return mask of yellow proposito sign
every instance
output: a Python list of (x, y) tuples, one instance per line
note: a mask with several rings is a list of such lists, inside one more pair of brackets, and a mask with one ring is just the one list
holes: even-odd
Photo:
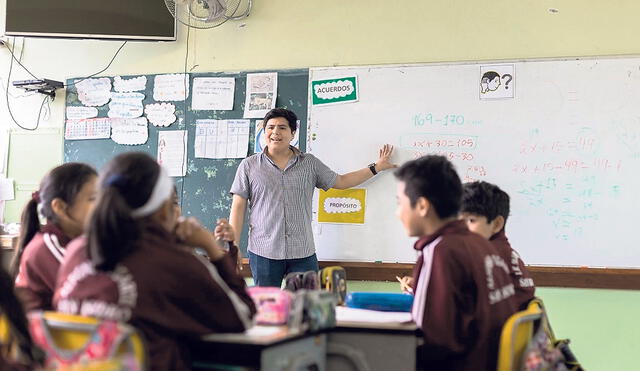
[(365, 217), (366, 193), (366, 189), (357, 188), (355, 189), (340, 190), (331, 188), (327, 191), (320, 190), (319, 196), (318, 215), (318, 222), (323, 223), (335, 223), (358, 224), (364, 224)]

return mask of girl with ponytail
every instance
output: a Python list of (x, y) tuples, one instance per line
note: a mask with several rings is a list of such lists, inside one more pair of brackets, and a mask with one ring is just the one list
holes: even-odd
[(27, 320), (21, 304), (14, 294), (13, 287), (13, 278), (2, 268), (0, 268), (0, 315), (4, 317), (8, 326), (9, 334), (8, 342), (0, 343), (0, 370), (7, 371), (30, 370), (36, 369), (43, 364), (45, 354), (40, 349), (36, 347), (30, 334)]
[[(22, 212), (20, 238), (11, 265), (11, 273), (15, 280), (15, 291), (27, 311), (36, 310), (51, 310), (53, 293), (55, 288), (57, 272), (65, 254), (67, 242), (82, 234), (96, 196), (96, 171), (88, 165), (80, 163), (66, 163), (51, 170), (41, 181), (39, 190), (34, 193)], [(46, 220), (46, 224), (41, 224), (40, 215)]]
[[(251, 326), (256, 307), (247, 293), (244, 280), (236, 273), (234, 260), (218, 243), (215, 238), (233, 240), (233, 228), (225, 221), (220, 222), (213, 235), (193, 219), (179, 219), (174, 198), (174, 185), (167, 173), (155, 160), (143, 153), (131, 152), (114, 157), (100, 174), (98, 200), (88, 226), (86, 236), (73, 241), (60, 269), (54, 301), (57, 311), (126, 322), (138, 328), (146, 338), (151, 369), (166, 369), (177, 370), (190, 369), (187, 343), (211, 332), (241, 332)], [(207, 258), (195, 252), (194, 247), (207, 251)]]

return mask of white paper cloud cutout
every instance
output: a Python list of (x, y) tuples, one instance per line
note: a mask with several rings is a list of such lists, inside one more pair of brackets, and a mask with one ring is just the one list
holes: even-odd
[(329, 198), (325, 199), (324, 204), (324, 208), (325, 212), (330, 213), (353, 213), (358, 212), (362, 210), (362, 206), (360, 200), (354, 198), (344, 197), (338, 197), (334, 198)]
[(330, 82), (317, 85), (314, 87), (316, 96), (322, 99), (334, 99), (347, 96), (353, 93), (355, 88), (351, 80), (340, 80), (338, 81)]

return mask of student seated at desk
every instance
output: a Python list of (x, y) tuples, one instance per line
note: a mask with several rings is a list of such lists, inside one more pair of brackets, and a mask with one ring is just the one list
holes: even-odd
[[(22, 212), (19, 242), (12, 263), (12, 273), (15, 278), (15, 291), (27, 311), (36, 310), (51, 310), (58, 269), (63, 259), (69, 241), (83, 233), (85, 224), (91, 212), (96, 195), (96, 185), (97, 173), (92, 167), (81, 163), (67, 163), (52, 169), (41, 181), (39, 190), (34, 193)], [(39, 213), (46, 219), (47, 223), (41, 227)]]
[(477, 181), (464, 184), (463, 189), (462, 211), (461, 218), (466, 221), (468, 227), (471, 231), (479, 234), (490, 241), (498, 250), (504, 260), (508, 263), (511, 277), (515, 288), (515, 299), (520, 310), (524, 310), (535, 294), (534, 282), (519, 255), (511, 246), (505, 234), (505, 228), (510, 209), (509, 205), (510, 201), (509, 195), (496, 185), (482, 181)]
[(514, 288), (509, 276), (508, 266), (494, 246), (477, 234), (469, 231), (464, 221), (458, 219), (462, 193), (462, 184), (452, 164), (443, 156), (425, 156), (416, 160), (405, 163), (395, 174), (398, 180), (397, 191), (397, 215), (402, 222), (408, 235), (419, 237), (414, 247), (419, 253), (413, 276), (413, 290), (415, 294), (412, 310), (412, 318), (423, 331), (424, 343), (417, 351), (418, 369), (441, 370), (496, 370), (498, 345), (502, 327), (507, 318), (517, 310), (514, 300)]
[[(245, 290), (245, 281), (236, 273), (235, 263), (216, 242), (216, 237), (192, 219), (177, 220), (172, 194), (173, 184), (165, 169), (144, 153), (129, 152), (116, 157), (107, 165), (100, 179), (99, 197), (88, 227), (87, 235), (72, 242), (60, 270), (54, 302), (58, 311), (69, 313), (128, 322), (138, 328), (146, 338), (151, 370), (181, 370), (191, 368), (186, 343), (208, 333), (223, 332), (241, 332), (251, 326), (255, 307)], [(217, 237), (234, 236), (231, 227), (225, 222)], [(199, 247), (207, 252), (209, 259), (195, 253), (193, 247)]]
[(42, 365), (44, 360), (44, 353), (35, 346), (29, 332), (29, 326), (21, 304), (18, 299), (14, 294), (13, 287), (13, 278), (2, 268), (0, 268), (0, 315), (8, 327), (3, 328), (7, 333), (0, 333), (0, 370), (6, 371), (33, 370)]

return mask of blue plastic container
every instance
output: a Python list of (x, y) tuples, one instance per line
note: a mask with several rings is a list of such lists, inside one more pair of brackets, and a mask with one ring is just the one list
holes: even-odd
[(345, 303), (348, 307), (381, 311), (400, 312), (410, 312), (413, 301), (413, 295), (407, 294), (373, 292), (352, 292), (347, 295)]

